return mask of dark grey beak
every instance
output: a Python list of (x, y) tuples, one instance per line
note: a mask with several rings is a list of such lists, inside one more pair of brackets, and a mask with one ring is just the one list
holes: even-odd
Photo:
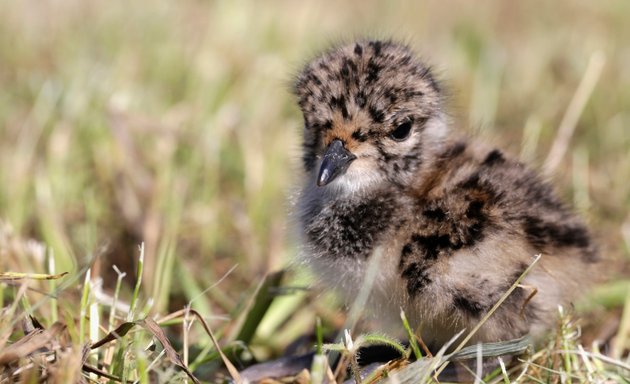
[(324, 155), (317, 181), (317, 186), (324, 186), (328, 184), (332, 181), (339, 175), (343, 173), (354, 159), (357, 157), (345, 149), (341, 140), (336, 139), (331, 142)]

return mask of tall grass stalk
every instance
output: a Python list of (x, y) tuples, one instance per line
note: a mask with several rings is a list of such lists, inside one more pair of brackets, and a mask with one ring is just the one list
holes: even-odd
[(145, 246), (144, 248), (144, 241), (139, 248), (139, 254), (137, 266), (136, 282), (131, 299), (129, 311), (127, 315), (127, 321), (132, 321), (134, 318), (136, 313), (137, 307), (138, 298), (140, 293), (140, 289), (142, 282), (143, 271), (144, 263), (144, 254)]

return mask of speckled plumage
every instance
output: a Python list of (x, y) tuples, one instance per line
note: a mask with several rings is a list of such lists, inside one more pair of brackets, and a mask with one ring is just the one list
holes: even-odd
[(377, 248), (384, 253), (369, 305), (370, 312), (399, 326), (398, 313), (401, 306), (415, 325), (422, 324), (424, 342), (436, 344), (444, 343), (461, 329), (471, 329), (508, 289), (539, 253), (544, 255), (522, 284), (537, 288), (538, 292), (529, 302), (530, 289), (517, 288), (477, 334), (473, 341), (493, 341), (515, 338), (527, 333), (538, 333), (553, 324), (559, 304), (567, 305), (588, 279), (589, 270), (598, 262), (597, 250), (585, 225), (556, 196), (551, 187), (526, 166), (500, 151), (452, 133), (443, 111), (442, 91), (430, 71), (406, 46), (389, 41), (362, 41), (333, 49), (310, 62), (297, 77), (294, 90), (304, 117), (303, 163), (306, 176), (298, 204), (303, 246), (300, 260), (314, 269), (325, 285), (337, 289), (351, 302), (364, 282), (366, 264)]

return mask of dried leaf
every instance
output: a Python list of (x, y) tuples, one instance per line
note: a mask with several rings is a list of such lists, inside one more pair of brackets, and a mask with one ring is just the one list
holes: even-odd
[(64, 330), (65, 330), (66, 326), (60, 322), (56, 322), (47, 330), (36, 329), (15, 343), (5, 348), (0, 354), (0, 365), (4, 365), (9, 364), (31, 354), (32, 353), (45, 346), (56, 336)]
[(199, 381), (192, 373), (184, 363), (183, 361), (176, 351), (175, 351), (170, 342), (158, 324), (153, 320), (147, 317), (146, 319), (138, 321), (137, 324), (142, 326), (151, 333), (154, 337), (158, 339), (162, 345), (165, 351), (167, 356), (172, 363), (178, 366), (185, 371), (185, 372), (194, 383), (200, 383)]
[(210, 328), (203, 317), (196, 311), (190, 308), (190, 313), (194, 314), (200, 322), (211, 339), (221, 357), (221, 358), (233, 379), (237, 384), (240, 384), (244, 382), (236, 368), (222, 351), (218, 342)]
[(68, 272), (64, 272), (59, 274), (45, 274), (31, 273), (9, 272), (0, 272), (0, 281), (12, 281), (25, 279), (42, 280), (54, 280), (59, 279), (68, 274)]
[(90, 349), (95, 349), (101, 346), (110, 342), (118, 339), (126, 335), (133, 327), (137, 325), (136, 322), (124, 322), (115, 329), (110, 332), (104, 337), (102, 339), (91, 345)]
[(189, 308), (186, 310), (181, 310), (176, 312), (169, 315), (164, 318), (160, 319), (161, 322), (169, 320), (175, 318), (184, 316), (187, 312), (193, 314), (199, 321), (202, 325), (204, 329), (211, 339), (221, 358), (228, 371), (236, 383), (239, 384), (244, 382), (235, 366), (231, 362), (223, 352), (219, 344), (212, 331), (203, 317), (194, 309)]
[(45, 328), (34, 316), (30, 315), (29, 314), (29, 318), (33, 327), (36, 329), (39, 329), (44, 330)]
[(241, 372), (242, 378), (250, 382), (257, 382), (266, 379), (276, 379), (298, 375), (302, 370), (310, 368), (313, 359), (314, 353), (312, 352), (304, 355), (283, 357), (270, 361), (253, 365), (245, 369)]
[[(85, 364), (83, 366), (83, 370), (86, 372), (95, 374), (101, 377), (103, 377), (116, 382), (122, 382), (124, 381), (120, 378), (116, 376), (110, 374), (95, 367)], [(135, 381), (125, 381), (128, 383), (132, 383)]]

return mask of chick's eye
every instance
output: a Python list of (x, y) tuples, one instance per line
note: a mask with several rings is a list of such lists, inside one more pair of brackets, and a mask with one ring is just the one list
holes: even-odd
[(406, 121), (399, 125), (398, 125), (396, 129), (390, 133), (390, 136), (393, 140), (398, 141), (402, 141), (408, 138), (411, 131), (412, 123), (412, 121)]

